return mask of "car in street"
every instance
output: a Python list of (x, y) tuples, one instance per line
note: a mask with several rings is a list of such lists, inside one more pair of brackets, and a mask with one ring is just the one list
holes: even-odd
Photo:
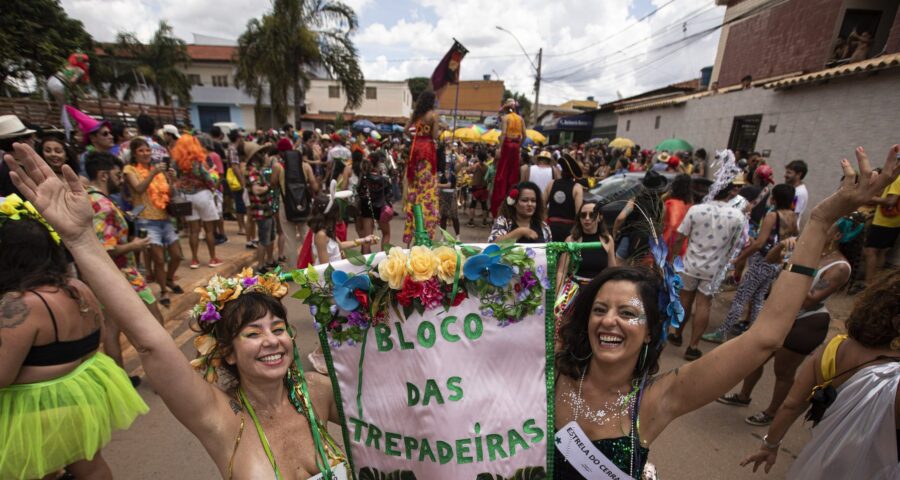
[[(636, 196), (640, 190), (643, 178), (646, 172), (626, 172), (612, 175), (600, 181), (593, 187), (586, 191), (583, 197), (583, 202), (596, 202), (600, 207), (606, 225), (611, 229), (616, 218), (628, 202)], [(659, 171), (666, 179), (669, 186), (677, 173)]]

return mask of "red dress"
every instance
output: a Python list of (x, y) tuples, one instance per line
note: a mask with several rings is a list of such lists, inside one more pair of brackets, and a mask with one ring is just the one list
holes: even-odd
[(520, 164), (520, 145), (525, 132), (524, 118), (513, 112), (506, 114), (507, 128), (497, 165), (490, 207), (493, 216), (497, 217), (500, 206), (508, 194), (509, 190), (519, 182)]

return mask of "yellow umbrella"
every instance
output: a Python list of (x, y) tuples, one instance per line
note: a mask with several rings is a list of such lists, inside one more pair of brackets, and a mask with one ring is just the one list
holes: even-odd
[(454, 131), (454, 138), (464, 141), (469, 142), (476, 142), (480, 141), (481, 137), (480, 133), (476, 129), (472, 127), (468, 127), (464, 128), (459, 128)]
[(609, 143), (609, 146), (615, 148), (631, 148), (635, 147), (635, 143), (631, 140), (626, 138), (621, 137), (617, 137)]
[(439, 139), (443, 141), (452, 138), (452, 134), (450, 130), (445, 130), (440, 134)]
[(501, 132), (497, 129), (491, 129), (483, 134), (481, 137), (481, 141), (492, 145), (499, 143), (499, 139)]
[(526, 131), (526, 136), (536, 143), (541, 145), (545, 144), (547, 140), (545, 136), (539, 132), (535, 130), (530, 129)]

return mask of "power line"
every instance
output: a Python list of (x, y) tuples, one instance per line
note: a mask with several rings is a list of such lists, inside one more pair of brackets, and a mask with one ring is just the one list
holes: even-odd
[[(678, 44), (700, 39), (728, 25), (755, 15), (764, 10), (785, 2), (787, 0), (769, 0), (769, 1), (729, 20), (723, 22), (712, 27), (687, 36), (657, 48), (662, 49)], [(556, 77), (555, 76), (544, 80), (548, 82), (557, 82), (578, 73), (587, 73), (588, 69), (581, 69)], [(628, 58), (617, 60), (614, 63), (602, 64), (598, 66), (602, 67), (625, 62), (639, 57), (644, 54), (640, 54)], [(639, 43), (646, 40), (646, 39), (635, 42)], [(635, 44), (624, 48), (629, 48)]]

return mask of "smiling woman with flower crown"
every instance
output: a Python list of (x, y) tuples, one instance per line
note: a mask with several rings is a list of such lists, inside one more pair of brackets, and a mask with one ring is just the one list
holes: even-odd
[[(82, 275), (141, 356), (142, 366), (155, 388), (175, 417), (199, 439), (224, 478), (277, 478), (305, 479), (323, 472), (325, 478), (347, 479), (344, 455), (329, 436), (324, 422), (337, 419), (337, 410), (329, 380), (318, 374), (305, 375), (297, 359), (297, 350), (280, 299), (288, 289), (275, 275), (257, 276), (246, 270), (234, 278), (213, 277), (208, 286), (198, 291), (200, 301), (191, 313), (195, 328), (201, 334), (195, 342), (201, 355), (189, 364), (165, 329), (152, 317), (100, 245), (91, 228), (92, 209), (79, 180), (70, 168), (63, 167), (64, 183), (31, 148), (16, 143), (16, 158), (5, 156), (19, 189), (56, 229), (74, 257)], [(216, 387), (217, 371), (227, 375), (225, 388)], [(196, 375), (195, 367), (205, 375)]]

